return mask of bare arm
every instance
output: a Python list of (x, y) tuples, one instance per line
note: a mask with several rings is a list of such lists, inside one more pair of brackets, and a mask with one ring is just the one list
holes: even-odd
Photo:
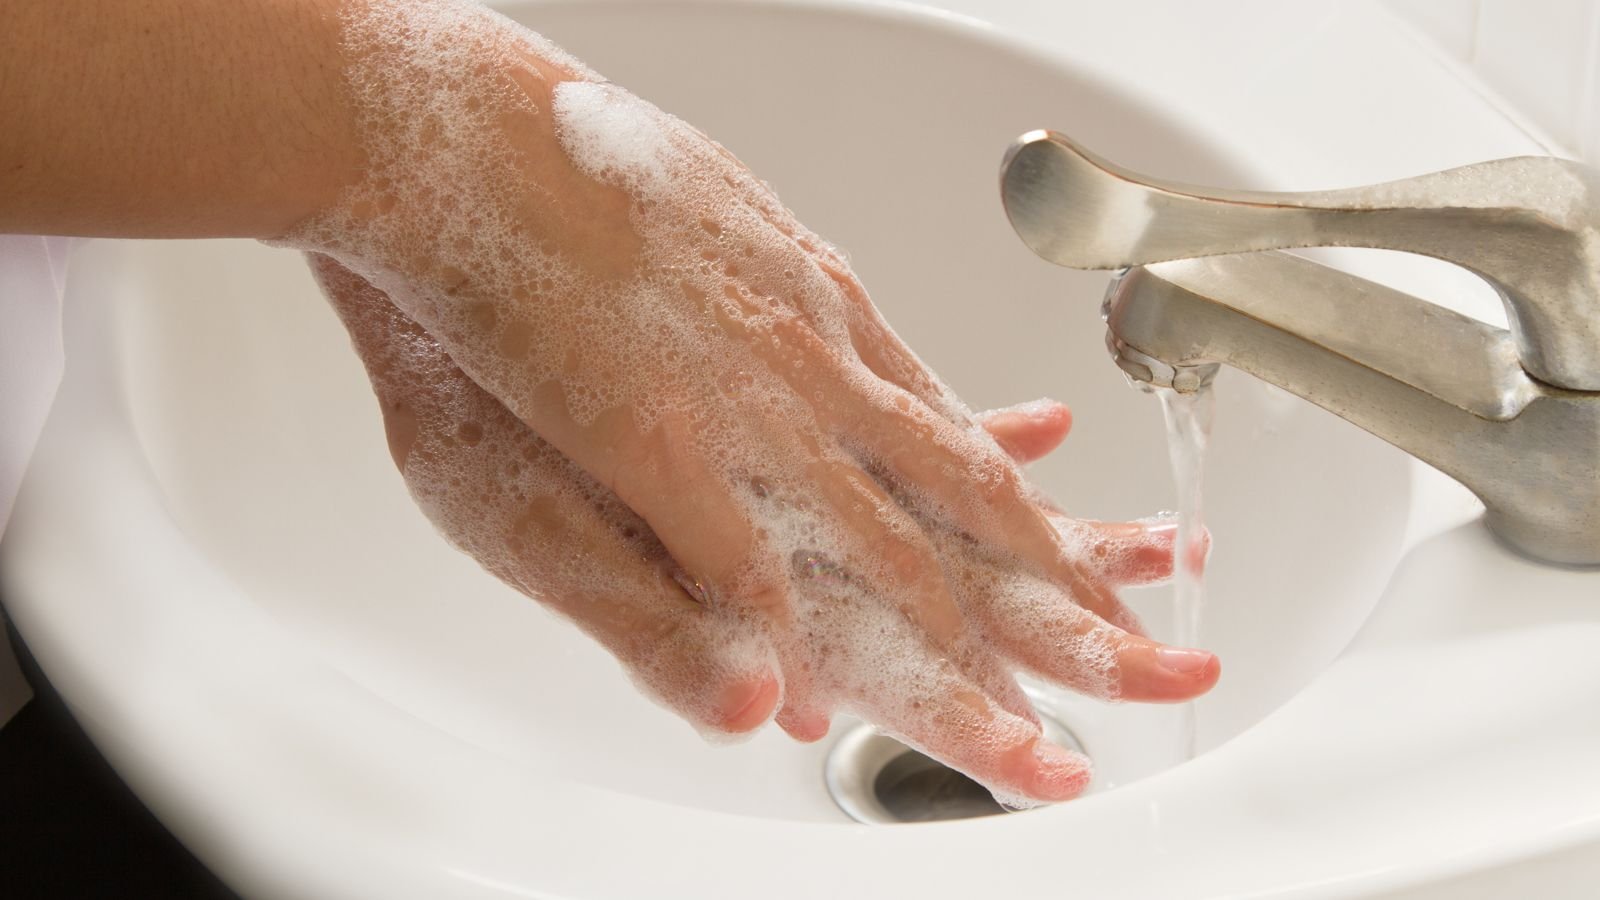
[(150, 0), (139, 4), (10, 0), (0, 30), (0, 232), (152, 237), (274, 236), (327, 205), (360, 170), (361, 156), (346, 98), (339, 53), (338, 0)]

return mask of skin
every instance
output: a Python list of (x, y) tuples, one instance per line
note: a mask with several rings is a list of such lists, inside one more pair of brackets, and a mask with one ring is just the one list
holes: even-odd
[[(1075, 521), (1035, 497), (1017, 464), (1052, 450), (1071, 426), (1065, 406), (1045, 404), (975, 418), (887, 327), (842, 256), (804, 228), (730, 153), (695, 131), (674, 131), (682, 151), (668, 178), (702, 187), (694, 197), (654, 201), (645, 220), (637, 191), (578, 167), (563, 148), (551, 114), (557, 85), (592, 78), (503, 22), (458, 36), (494, 49), (464, 80), (485, 111), (476, 124), (512, 152), (461, 175), (414, 148), (406, 165), (438, 166), (522, 242), (578, 272), (570, 289), (507, 292), (505, 272), (438, 238), (450, 225), (433, 206), (374, 174), (402, 137), (359, 113), (349, 94), (337, 6), (332, 0), (165, 1), (139, 5), (18, 0), (0, 48), (0, 231), (120, 236), (285, 238), (303, 248), (372, 378), (397, 464), (422, 509), (493, 574), (563, 613), (620, 659), (644, 689), (703, 730), (744, 733), (771, 719), (801, 741), (821, 738), (835, 709), (858, 712), (1007, 794), (1054, 801), (1076, 795), (1088, 781), (1085, 761), (1046, 743), (1011, 674), (1020, 669), (1079, 690), (1120, 699), (1173, 703), (1202, 694), (1218, 680), (1219, 662), (1205, 651), (1166, 648), (1142, 636), (1115, 589), (1168, 577), (1172, 563), (1172, 527)], [(718, 463), (703, 436), (766, 448), (782, 471), (804, 473), (806, 508), (845, 536), (824, 570), (842, 572), (838, 585), (800, 577), (762, 518), (773, 499)], [(624, 310), (649, 300), (652, 317), (702, 333), (689, 358), (659, 371), (584, 336), (598, 295)], [(878, 647), (854, 636), (879, 622), (894, 658), (938, 663), (935, 685), (860, 676), (862, 656)], [(449, 484), (438, 476), (503, 452), (521, 460), (515, 471), (483, 470), (483, 483)], [(807, 615), (822, 595), (860, 628), (808, 631)], [(596, 416), (574, 414), (573, 393), (596, 384), (613, 390), (614, 400)], [(760, 409), (727, 394), (729, 372), (748, 372), (766, 388)], [(685, 273), (668, 303), (650, 292), (660, 270)], [(1081, 655), (1086, 637), (1111, 653), (1109, 674)], [(506, 351), (511, 322), (548, 337)], [(464, 501), (478, 504), (470, 526), (449, 513)], [(665, 399), (669, 413), (649, 418), (641, 410)], [(688, 223), (663, 236), (649, 222)], [(311, 226), (338, 221), (338, 240)], [(589, 560), (581, 578), (562, 560)], [(407, 78), (403, 57), (385, 69)]]
[(9, 0), (0, 32), (0, 219), (0, 232), (122, 237), (271, 237), (333, 202), (360, 171), (364, 161), (342, 79), (336, 3), (263, 0), (216, 3), (197, 0), (146, 0), (136, 3)]

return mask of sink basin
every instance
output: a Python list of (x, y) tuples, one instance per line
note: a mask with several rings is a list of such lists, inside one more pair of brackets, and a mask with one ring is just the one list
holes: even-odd
[[(1224, 657), (1225, 679), (1199, 706), (1201, 758), (1173, 768), (1170, 710), (1046, 697), (1097, 762), (1096, 792), (1080, 801), (1019, 815), (927, 825), (870, 828), (849, 822), (825, 793), (821, 765), (833, 739), (799, 746), (772, 729), (737, 747), (713, 747), (637, 694), (603, 651), (445, 545), (411, 504), (387, 457), (375, 402), (345, 337), (296, 256), (247, 242), (97, 242), (79, 247), (69, 285), (66, 381), (0, 555), (6, 605), (36, 657), (110, 760), (165, 822), (229, 883), (250, 896), (449, 897), (972, 896), (994, 890), (1040, 896), (1318, 896), (1459, 891), (1467, 874), (1557, 895), (1568, 878), (1600, 874), (1600, 780), (1591, 764), (1600, 750), (1600, 574), (1535, 567), (1492, 544), (1463, 488), (1328, 414), (1231, 371), (1220, 377), (1206, 514), (1216, 536), (1203, 643)], [(1032, 475), (1078, 516), (1128, 518), (1174, 506), (1159, 411), (1108, 362), (1097, 311), (1106, 276), (1057, 270), (1036, 260), (1007, 227), (994, 182), (1001, 151), (1020, 132), (1050, 126), (1133, 168), (1182, 181), (1298, 190), (1384, 180), (1488, 157), (1546, 152), (1367, 3), (1309, 14), (1254, 0), (1203, 12), (1175, 2), (1134, 4), (751, 2), (512, 3), (501, 6), (608, 75), (716, 136), (775, 186), (803, 221), (847, 250), (874, 298), (903, 336), (976, 408), (1052, 394), (1075, 408), (1070, 442)], [(1340, 253), (1339, 264), (1492, 319), (1498, 305), (1475, 280), (1445, 266), (1389, 254)], [(1129, 595), (1158, 636), (1167, 627), (1165, 589)]]

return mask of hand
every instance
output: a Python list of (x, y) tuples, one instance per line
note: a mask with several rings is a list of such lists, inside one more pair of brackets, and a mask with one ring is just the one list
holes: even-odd
[[(541, 439), (454, 365), (435, 340), (392, 305), (382, 293), (326, 257), (313, 256), (313, 267), (373, 378), (393, 454), (420, 506), (439, 523), (460, 522), (464, 503), (479, 527), (447, 530), (447, 535), (499, 577), (572, 619), (616, 655), (643, 689), (704, 731), (736, 733), (754, 729), (771, 717), (781, 698), (781, 662), (771, 639), (736, 606), (707, 606), (682, 587), (682, 574), (653, 533), (608, 491)], [(1017, 801), (1066, 798), (1081, 789), (1088, 772), (1080, 757), (1042, 743), (1034, 715), (998, 659), (974, 653), (961, 671), (946, 671), (932, 693), (911, 693), (891, 676), (866, 682), (849, 705)], [(1092, 633), (1119, 657), (1117, 683), (1073, 655), (1040, 667), (1097, 695), (1176, 700), (1203, 686), (1214, 672), (1185, 680), (1149, 663), (1154, 645), (1080, 615), (1071, 627)], [(1107, 526), (1061, 520), (1097, 543), (1100, 577), (1121, 584), (1161, 579), (1171, 572), (1173, 528), (1168, 524)], [(1064, 438), (1071, 420), (1064, 406), (1041, 403), (982, 417), (987, 430), (1022, 461), (1045, 454)], [(784, 726), (803, 739), (819, 739), (828, 727), (825, 710), (796, 706)], [(844, 634), (846, 652), (914, 653), (926, 667), (928, 646), (902, 626), (889, 646), (858, 648)], [(997, 575), (965, 547), (946, 547), (962, 584)], [(1007, 739), (995, 749), (968, 744), (972, 727)], [(1043, 640), (1037, 650), (1047, 657), (1059, 641)]]

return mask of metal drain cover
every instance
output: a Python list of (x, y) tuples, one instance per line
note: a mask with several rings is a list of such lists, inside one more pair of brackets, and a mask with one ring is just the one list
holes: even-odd
[[(842, 734), (825, 761), (824, 776), (827, 788), (835, 803), (850, 817), (866, 824), (896, 824), (952, 820), (1000, 814), (1014, 811), (998, 803), (988, 790), (977, 782), (868, 725), (861, 724)], [(1046, 737), (1054, 743), (1082, 753), (1084, 748), (1074, 735), (1061, 724), (1041, 715)]]

